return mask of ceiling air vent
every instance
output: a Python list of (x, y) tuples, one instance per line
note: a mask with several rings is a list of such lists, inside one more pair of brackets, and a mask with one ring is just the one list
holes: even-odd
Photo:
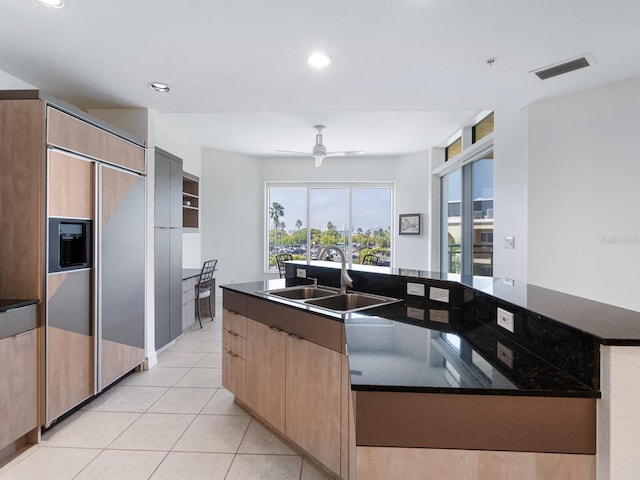
[(586, 67), (590, 66), (592, 64), (586, 55), (557, 64), (532, 71), (536, 76), (543, 80), (560, 75)]

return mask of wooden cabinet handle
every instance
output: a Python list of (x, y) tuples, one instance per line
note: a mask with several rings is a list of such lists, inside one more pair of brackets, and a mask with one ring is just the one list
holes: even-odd
[(268, 328), (276, 332), (282, 332), (282, 330), (274, 326), (269, 326)]
[(232, 356), (234, 358), (238, 357), (239, 355), (234, 353), (230, 351), (228, 351), (228, 354)]
[(294, 334), (290, 333), (288, 333), (289, 336), (295, 339), (300, 340), (304, 340), (304, 338)]
[(228, 334), (235, 337), (236, 336), (238, 336), (238, 334), (232, 331), (228, 331)]

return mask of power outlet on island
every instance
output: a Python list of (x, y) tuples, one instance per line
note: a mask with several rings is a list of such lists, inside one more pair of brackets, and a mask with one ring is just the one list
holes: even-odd
[(425, 295), (425, 285), (420, 283), (415, 283), (407, 282), (407, 293), (408, 295), (412, 295), (424, 297)]
[(449, 303), (449, 290), (441, 288), (434, 287), (430, 287), (429, 292), (429, 300), (437, 301), (445, 303)]
[(497, 324), (501, 327), (513, 333), (514, 333), (514, 314), (499, 307), (497, 309)]
[(296, 270), (296, 274), (298, 278), (305, 278), (307, 277), (306, 273), (306, 269), (302, 268), (297, 268)]

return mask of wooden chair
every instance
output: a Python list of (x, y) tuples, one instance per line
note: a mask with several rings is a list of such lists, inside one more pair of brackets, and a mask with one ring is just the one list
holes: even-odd
[(200, 326), (202, 328), (201, 312), (200, 303), (201, 299), (208, 298), (210, 315), (212, 321), (214, 320), (213, 311), (211, 304), (212, 288), (214, 288), (214, 272), (216, 269), (217, 259), (213, 259), (204, 262), (199, 278), (199, 280), (195, 287), (195, 292), (196, 308), (198, 315)]
[(290, 254), (287, 253), (283, 254), (276, 254), (275, 256), (277, 265), (279, 272), (280, 278), (285, 278), (286, 274), (286, 270), (284, 262), (287, 261), (293, 260), (293, 256)]
[(376, 266), (379, 264), (380, 258), (378, 255), (372, 254), (365, 254), (363, 258), (361, 264), (364, 265), (371, 265)]

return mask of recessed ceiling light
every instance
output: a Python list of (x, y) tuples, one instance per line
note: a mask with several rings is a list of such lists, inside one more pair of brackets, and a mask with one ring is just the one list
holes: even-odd
[(308, 62), (312, 67), (320, 69), (320, 68), (324, 68), (332, 64), (332, 58), (327, 55), (323, 53), (315, 53), (308, 58)]
[(62, 8), (64, 5), (64, 0), (35, 0), (42, 5), (53, 8)]
[(150, 82), (148, 85), (151, 89), (157, 92), (166, 93), (170, 91), (171, 91), (171, 87), (168, 85), (164, 83), (160, 82)]

